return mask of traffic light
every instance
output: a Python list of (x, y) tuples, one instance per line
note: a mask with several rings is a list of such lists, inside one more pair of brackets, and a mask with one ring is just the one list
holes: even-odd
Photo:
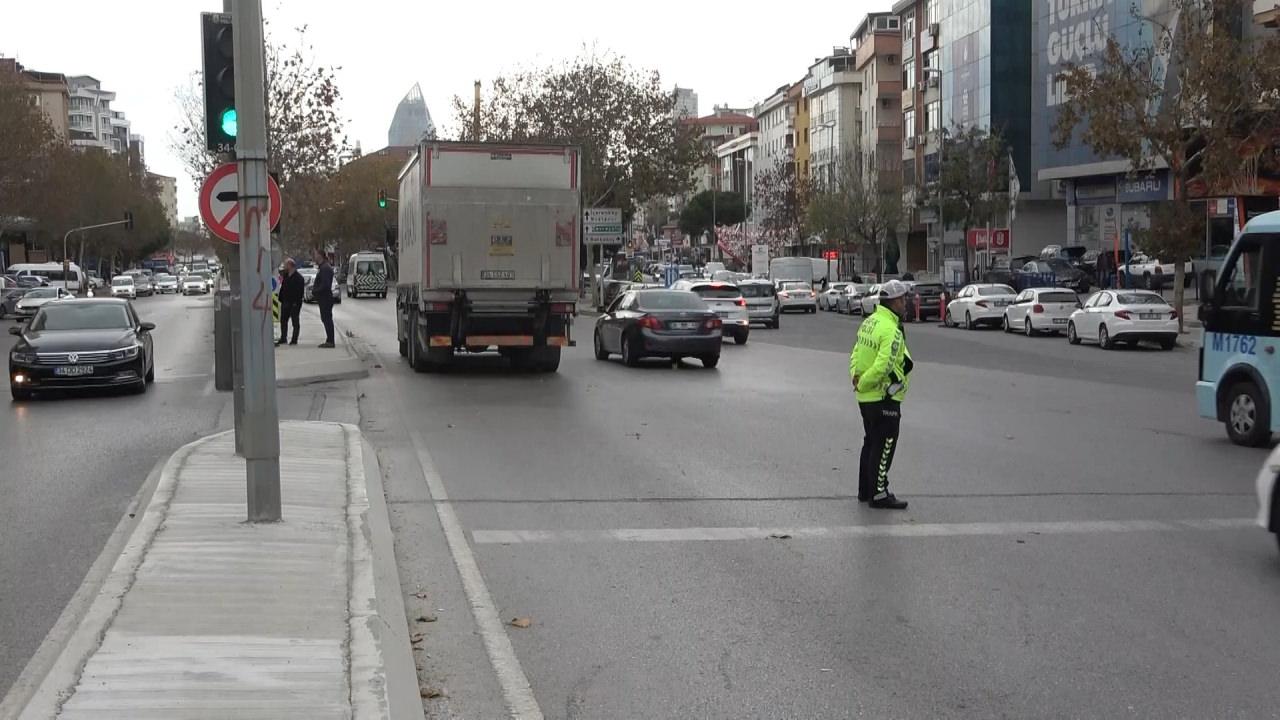
[(379, 208), (385, 209), (388, 203), (387, 198), (387, 194), (385, 190), (379, 190), (377, 197), (377, 203)]
[(235, 102), (234, 59), (231, 15), (224, 13), (202, 13), (203, 63), (207, 150), (219, 153), (232, 153), (235, 149), (238, 121)]
[(125, 211), (124, 215), (125, 229), (128, 230), (134, 230), (134, 217), (132, 211)]

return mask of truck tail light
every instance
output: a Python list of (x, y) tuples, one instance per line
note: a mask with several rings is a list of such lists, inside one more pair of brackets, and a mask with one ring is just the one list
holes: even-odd
[(1127, 320), (1131, 320), (1131, 315), (1130, 311), (1126, 310), (1118, 310), (1114, 312), (1114, 316)]
[(423, 312), (448, 312), (450, 309), (450, 303), (444, 302), (427, 302), (423, 304)]
[(639, 318), (638, 323), (640, 327), (652, 330), (657, 330), (662, 329), (663, 325), (662, 321), (657, 317), (650, 315), (646, 315)]
[(1033, 313), (1039, 314), (1044, 312), (1044, 306), (1040, 304), (1034, 304), (1032, 310)]

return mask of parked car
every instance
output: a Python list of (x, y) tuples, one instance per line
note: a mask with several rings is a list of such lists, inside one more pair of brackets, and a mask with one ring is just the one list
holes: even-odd
[(779, 328), (780, 308), (775, 287), (770, 281), (763, 279), (747, 279), (739, 282), (738, 286), (747, 304), (749, 320), (753, 323), (763, 323), (766, 327), (774, 329)]
[(999, 326), (1003, 323), (1004, 310), (1013, 300), (1017, 294), (1012, 287), (1004, 284), (979, 283), (964, 286), (948, 304), (943, 322), (950, 327), (960, 326), (972, 330), (981, 325)]
[(836, 310), (838, 298), (848, 286), (852, 284), (847, 282), (837, 282), (829, 284), (829, 287), (818, 295), (818, 309), (826, 311), (832, 311)]
[(909, 320), (914, 320), (917, 315), (916, 305), (919, 304), (918, 316), (921, 321), (926, 321), (932, 318), (940, 319), (944, 312), (942, 308), (947, 294), (946, 286), (939, 282), (907, 282), (909, 290), (907, 297), (907, 314)]
[(190, 274), (183, 278), (181, 284), (181, 292), (184, 296), (196, 294), (206, 294), (210, 291), (209, 282), (205, 277), (199, 274)]
[(29, 319), (35, 317), (41, 307), (49, 303), (61, 301), (74, 297), (73, 293), (60, 286), (54, 287), (43, 287), (30, 289), (15, 303), (15, 314), (20, 319)]
[(1164, 351), (1175, 348), (1178, 332), (1178, 313), (1156, 292), (1136, 290), (1104, 290), (1095, 293), (1070, 316), (1067, 329), (1068, 339), (1072, 344), (1078, 344), (1086, 339), (1097, 342), (1100, 347), (1111, 350), (1118, 341), (1135, 347), (1141, 340), (1156, 341)]
[(872, 285), (864, 283), (855, 282), (849, 284), (840, 295), (836, 298), (837, 304), (836, 309), (838, 313), (845, 314), (861, 314), (861, 299)]
[[(303, 275), (305, 281), (304, 292), (304, 302), (314, 304), (315, 300), (312, 294), (314, 280), (318, 273), (318, 268), (314, 267), (309, 267), (297, 270)], [(335, 304), (341, 304), (341, 286), (335, 275), (332, 288), (332, 296)]]
[(114, 298), (72, 299), (44, 305), (29, 324), (11, 328), (10, 333), (21, 336), (9, 354), (9, 375), (13, 400), (25, 400), (37, 391), (79, 388), (129, 386), (141, 394), (155, 378), (152, 334), (154, 323), (141, 322), (129, 301)]
[(864, 316), (868, 316), (872, 314), (880, 302), (880, 296), (881, 284), (871, 284), (859, 299), (858, 309), (860, 314)]
[[(1176, 268), (1175, 263), (1164, 263), (1157, 259), (1143, 254), (1134, 254), (1127, 264), (1121, 266), (1119, 270), (1122, 275), (1126, 273), (1132, 278), (1133, 282), (1148, 290), (1154, 290), (1166, 287), (1171, 287), (1174, 281)], [(1184, 287), (1189, 286), (1194, 277), (1193, 264), (1189, 261), (1184, 263)]]
[(593, 335), (594, 355), (599, 360), (606, 360), (614, 353), (620, 354), (625, 365), (634, 366), (647, 357), (665, 357), (677, 362), (685, 357), (697, 357), (706, 368), (717, 367), (721, 352), (723, 319), (697, 294), (688, 290), (649, 289), (627, 291), (614, 300), (597, 321)]
[(1031, 260), (1013, 272), (1013, 284), (1016, 289), (1023, 290), (1030, 288), (1052, 286), (1071, 289), (1082, 294), (1087, 294), (1092, 284), (1092, 276), (1063, 259), (1054, 257), (1046, 260)]
[(1259, 505), (1257, 521), (1261, 527), (1276, 535), (1276, 539), (1280, 545), (1280, 494), (1278, 490), (1280, 475), (1280, 446), (1277, 446), (1266, 459), (1259, 472), (1256, 482)]
[(1042, 333), (1052, 333), (1057, 334), (1066, 330), (1071, 314), (1081, 306), (1079, 298), (1073, 291), (1056, 288), (1030, 288), (1019, 293), (1011, 304), (1006, 307), (1002, 324), (1005, 332), (1022, 332), (1029, 337)]
[(0, 275), (0, 319), (16, 312), (16, 304), (30, 289), (19, 284), (13, 276)]
[(779, 285), (777, 294), (779, 299), (781, 312), (786, 312), (790, 310), (799, 310), (806, 313), (816, 313), (818, 306), (816, 296), (810, 284), (804, 281), (781, 281)]
[(749, 336), (750, 320), (747, 302), (739, 288), (735, 285), (704, 280), (681, 280), (672, 286), (672, 290), (686, 290), (696, 293), (722, 321), (722, 335), (732, 337), (737, 344), (747, 344)]
[(137, 295), (134, 277), (131, 275), (119, 275), (112, 278), (111, 287), (111, 297), (116, 298), (121, 298), (136, 299)]

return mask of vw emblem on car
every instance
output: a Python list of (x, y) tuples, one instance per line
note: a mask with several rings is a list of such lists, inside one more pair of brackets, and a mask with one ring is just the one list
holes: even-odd
[(68, 363), (74, 364), (78, 363), (78, 353), (70, 353), (68, 356)]

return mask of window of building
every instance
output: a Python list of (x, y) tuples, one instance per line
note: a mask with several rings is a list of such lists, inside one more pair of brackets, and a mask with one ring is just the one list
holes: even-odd
[(875, 30), (899, 30), (899, 18), (895, 16), (881, 16), (876, 19)]
[(927, 103), (926, 110), (926, 126), (925, 128), (926, 132), (935, 132), (941, 128), (940, 103), (937, 101)]
[(915, 60), (905, 60), (902, 66), (903, 70), (903, 86), (904, 90), (912, 90), (915, 86)]
[(926, 7), (926, 22), (931, 23), (940, 22), (939, 7), (939, 0), (927, 0)]
[(907, 45), (914, 42), (915, 28), (915, 23), (914, 10), (906, 10), (902, 17), (902, 34), (904, 46), (904, 55), (909, 54), (907, 51)]
[(908, 138), (916, 136), (915, 115), (915, 110), (908, 110), (903, 113), (903, 135)]

